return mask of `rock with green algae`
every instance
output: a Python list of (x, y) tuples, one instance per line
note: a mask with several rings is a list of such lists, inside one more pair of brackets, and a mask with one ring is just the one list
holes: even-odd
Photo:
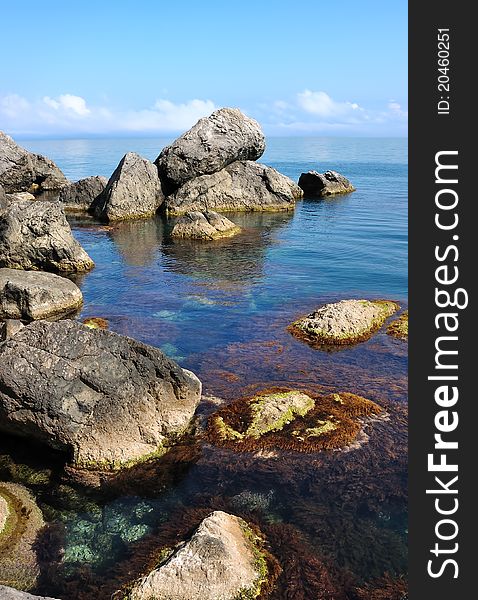
[(252, 421), (245, 433), (245, 437), (259, 437), (267, 432), (280, 430), (297, 416), (303, 416), (314, 407), (314, 401), (311, 397), (304, 393), (299, 391), (288, 391), (290, 392), (275, 393), (258, 396), (252, 399), (250, 405), (252, 413)]
[(54, 598), (34, 595), (27, 592), (20, 591), (16, 589), (6, 586), (0, 584), (0, 599), (3, 600), (55, 600)]
[(131, 600), (251, 600), (259, 596), (261, 587), (267, 579), (268, 569), (265, 557), (261, 550), (261, 541), (245, 522), (239, 518), (221, 511), (215, 511), (201, 522), (198, 528), (189, 540), (181, 543), (174, 549), (168, 549), (159, 556), (159, 566), (149, 574), (133, 583), (124, 593), (123, 598)]
[(326, 304), (310, 314), (294, 322), (288, 329), (296, 336), (314, 345), (347, 345), (367, 340), (383, 325), (387, 318), (394, 314), (400, 307), (395, 301), (383, 300), (347, 299), (334, 303)]
[(408, 311), (405, 311), (396, 319), (391, 322), (387, 328), (387, 334), (404, 341), (408, 341)]
[(35, 548), (35, 543), (41, 530), (44, 526), (43, 516), (33, 497), (26, 488), (18, 484), (0, 482), (0, 585), (12, 586), (17, 589), (28, 591), (34, 588), (40, 573), (37, 555)]

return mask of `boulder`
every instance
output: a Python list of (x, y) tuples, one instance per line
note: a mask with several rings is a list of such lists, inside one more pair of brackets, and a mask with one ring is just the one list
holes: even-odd
[(24, 327), (23, 323), (19, 320), (11, 319), (6, 319), (0, 322), (0, 342), (4, 341), (14, 335)]
[(383, 325), (386, 320), (399, 309), (399, 305), (393, 301), (379, 300), (350, 299), (322, 306), (312, 313), (292, 324), (290, 328), (291, 332), (308, 341), (315, 344), (334, 345), (351, 344), (366, 340)]
[(34, 271), (22, 271), (14, 269), (0, 268), (0, 319), (12, 319), (33, 320), (50, 318), (71, 312), (79, 308), (82, 304), (82, 294), (79, 288), (70, 280), (51, 273)]
[(302, 173), (299, 179), (298, 186), (304, 191), (304, 195), (308, 197), (320, 197), (332, 195), (349, 193), (355, 191), (355, 188), (347, 178), (336, 172), (331, 170), (327, 171), (322, 174), (312, 170), (306, 173)]
[(91, 176), (65, 186), (60, 190), (59, 200), (64, 206), (66, 210), (75, 211), (87, 211), (95, 200), (102, 194), (108, 182), (107, 178), (100, 176)]
[(0, 131), (0, 182), (6, 193), (52, 190), (58, 190), (68, 183), (67, 179), (58, 167), (50, 160), (40, 155), (29, 152), (15, 143), (12, 138)]
[[(0, 482), (0, 508), (0, 516), (3, 511), (3, 526), (1, 526), (2, 519), (0, 517), (0, 585), (12, 586), (21, 590), (31, 590), (36, 584), (40, 571), (35, 546), (38, 535), (44, 525), (42, 514), (30, 492), (20, 484)], [(0, 598), (4, 599), (0, 586)]]
[(56, 322), (38, 321), (34, 322), (0, 345), (0, 431), (33, 438), (69, 453), (73, 467), (111, 470), (131, 464), (146, 457), (160, 454), (188, 428), (201, 396), (201, 383), (193, 374), (182, 369), (159, 350), (131, 339), (103, 329), (91, 329), (76, 321), (64, 320)]
[(250, 161), (232, 163), (222, 170), (211, 175), (204, 175), (187, 182), (165, 201), (168, 215), (179, 215), (193, 211), (215, 211), (219, 212), (236, 211), (270, 211), (293, 210), (295, 206), (295, 200), (302, 197), (302, 190), (290, 179), (270, 167)]
[(179, 218), (171, 233), (172, 238), (186, 238), (204, 240), (212, 240), (226, 237), (230, 237), (240, 232), (240, 228), (227, 218), (212, 211), (207, 212), (189, 212)]
[(66, 272), (76, 272), (87, 271), (94, 267), (94, 263), (82, 247), (74, 238), (62, 208), (58, 202), (36, 201), (37, 202), (24, 201), (12, 203), (4, 210), (0, 212), (0, 267)]
[(259, 124), (254, 120), (246, 116), (238, 109), (223, 108), (214, 112), (208, 117), (200, 119), (192, 128), (181, 136), (172, 144), (163, 149), (155, 162), (161, 179), (167, 193), (172, 191), (189, 180), (199, 176), (215, 173), (235, 161), (256, 160), (262, 155), (265, 149), (265, 139)]
[(151, 216), (155, 214), (164, 201), (164, 196), (162, 191), (161, 184), (156, 167), (149, 161), (135, 153), (129, 152), (122, 159), (109, 180), (104, 191), (93, 203), (90, 210), (95, 216), (105, 221), (117, 221)]
[(54, 598), (48, 597), (33, 595), (29, 593), (20, 591), (10, 587), (0, 585), (0, 599), (3, 600), (55, 600)]
[(256, 545), (257, 537), (242, 519), (221, 511), (216, 511), (203, 520), (196, 531), (189, 540), (182, 543), (170, 552), (159, 566), (145, 577), (135, 582), (130, 589), (128, 599), (133, 600), (236, 600), (240, 598), (256, 598), (267, 575), (266, 561)]

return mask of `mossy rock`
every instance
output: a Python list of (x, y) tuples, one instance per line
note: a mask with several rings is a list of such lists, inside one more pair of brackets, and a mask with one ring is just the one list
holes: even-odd
[(387, 333), (392, 336), (400, 340), (404, 341), (408, 341), (408, 310), (407, 310), (389, 324), (387, 328)]

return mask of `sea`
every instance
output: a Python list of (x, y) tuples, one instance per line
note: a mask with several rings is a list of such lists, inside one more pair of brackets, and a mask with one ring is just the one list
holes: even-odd
[[(172, 224), (162, 216), (105, 227), (91, 218), (68, 216), (74, 235), (97, 264), (90, 273), (75, 278), (84, 295), (84, 307), (76, 318), (99, 317), (107, 320), (111, 329), (157, 347), (201, 379), (209, 413), (220, 404), (275, 387), (331, 392), (348, 391), (369, 398), (386, 408), (387, 420), (369, 429), (370, 442), (357, 449), (317, 456), (292, 452), (249, 457), (202, 442), (188, 445), (176, 460), (135, 473), (135, 479), (100, 494), (63, 477), (59, 457), (42, 449), (33, 460), (30, 451), (11, 440), (0, 445), (0, 476), (29, 484), (50, 524), (44, 543), (44, 562), (40, 590), (47, 595), (74, 599), (109, 598), (128, 568), (139, 572), (147, 550), (174, 523), (188, 516), (191, 528), (201, 513), (220, 508), (254, 521), (270, 541), (270, 551), (286, 563), (270, 598), (318, 598), (328, 576), (338, 598), (355, 597), (350, 590), (382, 588), (404, 578), (407, 568), (406, 423), (407, 387), (407, 344), (380, 331), (368, 341), (332, 352), (313, 348), (290, 334), (287, 325), (325, 303), (347, 298), (391, 299), (407, 310), (407, 139), (293, 137), (267, 139), (267, 150), (259, 160), (297, 181), (302, 171), (334, 169), (352, 181), (355, 193), (321, 199), (303, 198), (292, 212), (227, 214), (243, 231), (235, 237), (215, 242), (172, 241), (169, 236)], [(132, 150), (153, 161), (170, 139), (156, 138), (21, 140), (22, 146), (53, 159), (71, 181), (93, 175), (110, 176), (125, 153)]]

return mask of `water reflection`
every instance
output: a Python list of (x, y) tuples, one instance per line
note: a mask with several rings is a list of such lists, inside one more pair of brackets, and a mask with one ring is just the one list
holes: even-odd
[(108, 234), (118, 249), (126, 264), (130, 266), (147, 266), (153, 263), (157, 259), (159, 250), (165, 236), (165, 230), (166, 224), (162, 218), (158, 216), (159, 217), (141, 220), (128, 221), (115, 225), (109, 229)]

